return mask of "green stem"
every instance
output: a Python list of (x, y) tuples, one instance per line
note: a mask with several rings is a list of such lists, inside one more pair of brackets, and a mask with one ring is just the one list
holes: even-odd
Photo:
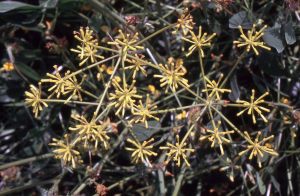
[(150, 111), (149, 114), (165, 113), (167, 112), (174, 111), (180, 111), (186, 109), (192, 108), (195, 107), (199, 107), (207, 105), (205, 104), (196, 104), (198, 105), (193, 105), (181, 107), (169, 109), (154, 111)]
[(127, 124), (120, 115), (117, 115), (118, 117), (126, 128), (127, 128), (132, 136), (139, 146), (141, 146), (141, 144), (136, 136), (133, 132), (130, 126), (128, 126), (128, 122)]
[(222, 8), (230, 15), (232, 16), (235, 15), (224, 6)]
[[(161, 98), (160, 100), (155, 102), (156, 103), (151, 104), (150, 108), (151, 107), (152, 107), (161, 103), (173, 97), (175, 93), (176, 94), (179, 94), (185, 90), (187, 89), (184, 88), (182, 89), (181, 89), (177, 91), (175, 91), (177, 92), (166, 97)], [(216, 73), (220, 71), (220, 69), (222, 69), (226, 67), (224, 66), (217, 70), (211, 71), (213, 72), (208, 73), (207, 77), (208, 75), (208, 77), (215, 74)], [(201, 78), (196, 81), (190, 84), (190, 88), (194, 86), (194, 85), (199, 83), (202, 79), (203, 81), (203, 78)], [(206, 100), (202, 101), (205, 102), (206, 102)], [(200, 98), (202, 99), (201, 96)]]
[(234, 70), (242, 59), (246, 53), (247, 51), (247, 49), (245, 49), (241, 56), (239, 58), (234, 65), (230, 71), (227, 75), (223, 82), (222, 83), (219, 88), (221, 89), (225, 84)]
[(110, 60), (115, 58), (118, 57), (119, 57), (119, 55), (115, 55), (113, 56), (108, 58), (93, 64), (79, 70), (70, 74), (71, 75), (66, 76), (65, 79), (66, 81), (68, 78), (72, 78), (71, 77), (76, 75), (82, 72), (98, 65)]
[(180, 85), (192, 94), (202, 101), (206, 103), (207, 101), (202, 98), (191, 90), (187, 87), (186, 86), (181, 84), (182, 83), (179, 83)]
[(98, 49), (102, 49), (103, 50), (112, 52), (120, 54), (119, 53), (121, 52), (118, 50), (116, 50), (104, 47), (102, 46), (94, 45), (92, 46)]
[[(73, 101), (69, 100), (71, 101), (68, 101), (68, 103), (76, 104), (91, 105), (98, 105), (98, 103), (90, 102)], [(40, 99), (41, 101), (46, 102), (54, 102), (61, 103), (65, 103), (66, 100), (49, 99)]]
[(182, 147), (184, 143), (188, 136), (195, 126), (195, 122), (190, 128), (187, 133), (186, 133), (184, 138), (182, 140), (180, 144), (180, 149)]
[[(205, 75), (204, 69), (203, 66), (202, 57), (200, 48), (198, 48), (198, 52), (200, 64), (200, 66), (203, 78), (204, 85), (206, 90), (207, 90), (206, 80), (204, 79)], [(208, 91), (206, 91), (206, 96), (208, 99)]]
[[(106, 162), (109, 158), (110, 156), (113, 152), (119, 145), (123, 140), (124, 137), (127, 133), (127, 129), (124, 129), (112, 146), (101, 160), (99, 164), (98, 163), (93, 167), (94, 169), (99, 168), (99, 170), (101, 170)], [(91, 179), (87, 179), (84, 183), (81, 184), (78, 188), (74, 189), (71, 191), (72, 195), (75, 195), (80, 193), (86, 186), (90, 180)], [(86, 173), (85, 178), (87, 175)]]
[(81, 92), (86, 94), (98, 100), (100, 98), (94, 95), (89, 92), (82, 89), (80, 89)]
[(139, 42), (133, 45), (135, 46), (139, 45), (144, 42), (160, 33), (165, 31), (177, 25), (177, 23), (173, 23), (175, 24), (172, 24), (161, 29), (156, 32), (145, 38)]
[(134, 174), (134, 175), (127, 177), (118, 182), (113, 184), (114, 185), (109, 186), (108, 189), (110, 190), (115, 187), (122, 183), (128, 182), (127, 181), (135, 178), (139, 176), (139, 174)]
[[(174, 190), (172, 196), (177, 196), (181, 187), (181, 183), (183, 179), (185, 176), (185, 172), (188, 167), (186, 163), (184, 161), (183, 164), (181, 168), (180, 173), (177, 179), (177, 181), (175, 185), (175, 189)], [(189, 157), (191, 153), (189, 150), (186, 155), (188, 156), (186, 157)]]
[[(145, 2), (144, 0), (144, 5), (143, 16), (141, 20), (144, 21), (146, 14), (146, 12), (148, 4), (148, 0), (146, 0)], [(138, 25), (139, 25), (139, 24), (138, 23)]]
[(13, 162), (5, 164), (0, 166), (0, 170), (3, 170), (7, 168), (19, 165), (30, 162), (37, 161), (42, 159), (51, 158), (55, 156), (53, 153), (49, 153), (47, 154), (41, 155), (33, 157), (28, 158)]
[(101, 99), (95, 112), (96, 114), (97, 115), (101, 107), (103, 101), (108, 89), (111, 84), (111, 82), (115, 74), (115, 73), (119, 66), (120, 62), (120, 61), (122, 57), (119, 57), (115, 67), (111, 76), (103, 93), (101, 97)]
[(216, 128), (216, 127), (213, 115), (211, 109), (211, 101), (208, 106), (208, 110), (210, 115), (211, 121), (213, 125), (214, 131)]
[(211, 106), (212, 109), (217, 112), (220, 116), (221, 117), (230, 125), (233, 129), (247, 141), (250, 143), (252, 143), (252, 141), (246, 137), (243, 133), (232, 124), (222, 113), (215, 108), (216, 107)]
[(126, 81), (125, 68), (124, 59), (122, 58), (121, 62), (122, 60), (122, 75), (123, 85), (123, 89), (125, 89), (126, 88), (125, 83), (126, 85)]
[(283, 103), (276, 103), (272, 102), (264, 101), (264, 103), (276, 106), (278, 106), (286, 108), (292, 110), (295, 108), (293, 107)]
[(243, 104), (230, 104), (222, 102), (218, 102), (220, 103), (212, 103), (212, 105), (220, 105), (225, 106), (238, 107), (247, 107)]
[[(162, 31), (162, 35), (165, 45), (165, 50), (168, 56), (171, 56), (171, 53), (168, 40), (167, 39), (166, 32), (164, 31)], [(158, 16), (161, 17), (162, 17), (163, 14), (162, 13), (161, 5), (160, 4), (160, 0), (156, 0), (156, 7), (158, 12)], [(160, 28), (164, 29), (163, 28), (164, 25), (161, 21), (160, 23)]]
[[(163, 19), (174, 13), (174, 10), (172, 10), (170, 11), (162, 17)], [(175, 8), (175, 10), (178, 8), (182, 6), (183, 2), (179, 3)], [(153, 22), (156, 23), (160, 20), (158, 19)]]
[(131, 78), (135, 70), (135, 68), (132, 68), (129, 74), (126, 79), (126, 82), (128, 82), (130, 78), (130, 76)]
[(55, 181), (55, 179), (52, 179), (48, 180), (40, 182), (33, 183), (27, 184), (24, 186), (14, 188), (6, 190), (2, 190), (0, 193), (0, 196), (4, 195), (8, 195), (15, 192), (20, 192), (20, 191), (32, 188), (35, 188), (42, 185), (51, 184)]
[(161, 71), (163, 71), (163, 69), (158, 66), (155, 65), (151, 63), (136, 57), (131, 55), (127, 54), (127, 57), (129, 57), (136, 60), (137, 61), (139, 61), (143, 63), (152, 67)]

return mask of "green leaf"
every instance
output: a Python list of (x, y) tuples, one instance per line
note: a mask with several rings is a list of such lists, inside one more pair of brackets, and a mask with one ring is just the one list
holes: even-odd
[(96, 33), (98, 33), (101, 28), (103, 20), (102, 19), (102, 14), (98, 12), (94, 14), (88, 21), (88, 27)]
[(280, 185), (277, 181), (273, 175), (270, 175), (272, 181), (274, 185), (278, 192), (279, 191), (280, 193)]
[(35, 139), (33, 138), (37, 139), (39, 138), (44, 134), (45, 130), (43, 127), (37, 127), (30, 129), (24, 139)]
[(44, 6), (42, 7), (55, 7), (57, 4), (58, 0), (39, 0), (39, 4), (42, 5)]
[(265, 194), (266, 190), (266, 187), (259, 174), (259, 172), (256, 172), (256, 177), (259, 189), (259, 190), (262, 195)]
[[(21, 28), (24, 28), (31, 31), (43, 32), (43, 30), (37, 27), (37, 21), (35, 21), (31, 23), (27, 23), (29, 19), (28, 18), (28, 17), (32, 17), (30, 16), (32, 15), (28, 16), (28, 14), (19, 13), (17, 14), (0, 14), (0, 18), (8, 22)], [(23, 21), (25, 21), (24, 25), (23, 22)], [(32, 18), (30, 19), (31, 21), (32, 19)]]
[(225, 161), (220, 160), (220, 163), (219, 164), (221, 167), (228, 166), (229, 163), (227, 163), (227, 159), (228, 157), (227, 152), (224, 152), (224, 154), (219, 156)]
[(211, 21), (211, 24), (214, 32), (218, 35), (220, 35), (222, 31), (221, 26), (221, 25), (216, 19), (212, 17), (210, 21)]
[(266, 168), (267, 171), (270, 175), (273, 174), (274, 170), (272, 167), (268, 166)]
[(240, 93), (237, 82), (236, 72), (234, 72), (234, 73), (230, 80), (230, 84), (232, 92), (228, 94), (228, 96), (231, 101), (236, 102), (238, 99), (239, 101)]
[(30, 24), (34, 22), (35, 22), (35, 20), (39, 17), (40, 13), (40, 11), (36, 11), (38, 12), (34, 12), (31, 16), (29, 16), (21, 22), (23, 23), (21, 24)]
[(277, 6), (276, 5), (275, 3), (269, 3), (265, 6), (264, 7), (263, 15), (265, 15), (269, 14), (270, 11), (273, 6)]
[(266, 73), (272, 76), (277, 77), (291, 77), (291, 74), (288, 68), (288, 66), (284, 67), (284, 66), (281, 62), (281, 55), (273, 52), (268, 51), (264, 51), (259, 55), (258, 60), (258, 64), (261, 69)]
[(276, 48), (277, 52), (280, 53), (284, 50), (286, 43), (284, 39), (282, 37), (280, 33), (280, 28), (274, 28), (268, 27), (263, 31), (264, 35), (262, 37), (265, 42), (270, 46)]
[(252, 29), (254, 21), (255, 21), (255, 16), (250, 16), (250, 14), (249, 13), (245, 11), (241, 11), (236, 14), (229, 19), (229, 27), (233, 29), (237, 29), (239, 25), (241, 25), (243, 29)]
[(38, 73), (34, 70), (25, 64), (18, 62), (15, 63), (15, 64), (21, 73), (25, 75), (27, 77), (34, 80), (39, 81), (40, 81), (40, 77)]
[(260, 81), (258, 76), (257, 76), (253, 74), (252, 75), (254, 83), (257, 87), (261, 93), (263, 93), (267, 91), (266, 87), (261, 83), (264, 83)]
[[(136, 136), (139, 141), (143, 141), (147, 140), (154, 134), (159, 131), (160, 131), (161, 126), (159, 122), (157, 121), (148, 121), (148, 129), (146, 129), (144, 123), (135, 124), (132, 129), (133, 132)], [(129, 134), (124, 138), (129, 138), (133, 140), (134, 140), (131, 134)]]
[(29, 4), (15, 1), (3, 1), (5, 2), (0, 2), (0, 13), (4, 13), (15, 9), (22, 8), (39, 8), (38, 6), (34, 6)]
[[(259, 77), (253, 73), (252, 75), (253, 77), (254, 82), (257, 82), (258, 84), (258, 81), (262, 81), (260, 82), (263, 83), (270, 88), (275, 91), (286, 97), (288, 97), (290, 96), (286, 94), (281, 91), (280, 91), (272, 85), (265, 80)], [(264, 93), (268, 90), (264, 88), (263, 88), (264, 90), (260, 92), (263, 93)]]
[(21, 149), (17, 154), (18, 157), (24, 157), (28, 158), (26, 157), (36, 156), (40, 150), (41, 146), (41, 144), (39, 143), (35, 143), (37, 144), (33, 144), (27, 147)]
[(292, 22), (290, 20), (290, 23), (289, 21), (287, 25), (286, 23), (285, 30), (285, 37), (287, 44), (289, 44), (290, 45), (295, 43), (296, 42), (296, 38), (293, 28)]

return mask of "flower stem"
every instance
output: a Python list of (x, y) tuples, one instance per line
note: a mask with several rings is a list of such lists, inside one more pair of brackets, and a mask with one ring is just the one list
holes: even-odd
[(195, 107), (199, 107), (207, 105), (205, 104), (199, 104), (195, 105), (192, 105), (181, 107), (169, 109), (163, 110), (154, 111), (150, 111), (149, 114), (151, 114), (164, 113), (172, 111), (180, 111), (186, 109), (187, 109)]
[(238, 107), (247, 107), (243, 104), (230, 104), (222, 102), (218, 102), (220, 103), (212, 103), (212, 105), (220, 105), (225, 106)]
[(94, 45), (92, 46), (98, 49), (101, 49), (107, 51), (113, 52), (116, 53), (120, 53), (120, 51), (108, 48), (102, 46)]
[(192, 125), (188, 131), (185, 135), (185, 136), (182, 140), (180, 144), (180, 147), (178, 148), (182, 148), (183, 145), (188, 136), (195, 126), (197, 124), (196, 123), (192, 124)]
[(115, 58), (118, 57), (119, 57), (119, 55), (115, 55), (113, 56), (108, 58), (93, 64), (79, 70), (70, 74), (71, 75), (66, 76), (65, 79), (66, 81), (68, 78), (72, 78), (71, 77), (76, 75), (82, 72), (98, 65), (110, 60)]
[[(204, 80), (205, 74), (203, 66), (202, 57), (200, 48), (198, 48), (198, 52), (200, 64), (201, 71), (202, 75), (205, 88), (207, 90), (206, 82), (205, 78)], [(208, 91), (207, 91), (206, 92), (206, 96), (208, 99)]]
[(98, 100), (100, 98), (94, 95), (89, 92), (82, 89), (80, 89), (80, 91)]
[(163, 69), (158, 66), (155, 65), (151, 63), (144, 60), (138, 58), (134, 56), (127, 54), (127, 57), (129, 57), (136, 60), (137, 61), (139, 61), (148, 65), (152, 67), (161, 71), (163, 71)]
[(37, 156), (28, 158), (13, 162), (5, 164), (0, 166), (0, 170), (3, 170), (7, 168), (23, 164), (30, 162), (32, 162), (38, 160), (49, 158), (51, 158), (55, 156), (53, 153), (49, 153), (47, 154), (39, 155)]
[[(91, 105), (98, 105), (98, 103), (90, 102), (74, 101), (70, 100), (70, 101), (67, 102), (69, 103), (76, 104)], [(65, 103), (66, 101), (67, 100), (52, 99), (40, 99), (41, 101), (46, 102), (50, 102)]]
[(99, 111), (103, 101), (108, 89), (115, 74), (115, 73), (119, 66), (120, 62), (120, 61), (122, 57), (119, 57), (115, 67), (112, 74), (111, 75), (111, 76), (102, 95), (101, 98), (101, 99), (95, 112), (96, 114), (97, 115)]
[(187, 87), (186, 86), (181, 84), (182, 83), (179, 83), (180, 85), (192, 94), (196, 96), (197, 98), (206, 103), (207, 101), (202, 98), (191, 90)]
[(247, 51), (247, 49), (245, 49), (241, 56), (239, 58), (234, 65), (230, 71), (227, 75), (226, 77), (222, 83), (219, 88), (221, 89), (225, 84), (229, 78), (232, 73), (235, 69), (246, 53)]
[(221, 117), (229, 124), (232, 128), (246, 140), (250, 143), (253, 142), (247, 138), (244, 134), (231, 123), (222, 113), (215, 108), (216, 107), (211, 106), (211, 108), (217, 112), (220, 116)]
[(139, 42), (133, 45), (135, 46), (139, 45), (144, 42), (160, 33), (165, 31), (171, 28), (172, 28), (172, 27), (177, 25), (177, 23), (173, 23), (175, 24), (172, 24), (161, 29), (156, 32), (145, 38)]
[(208, 110), (210, 115), (211, 121), (213, 125), (213, 128), (216, 129), (216, 127), (213, 115), (211, 109), (211, 101), (208, 106)]

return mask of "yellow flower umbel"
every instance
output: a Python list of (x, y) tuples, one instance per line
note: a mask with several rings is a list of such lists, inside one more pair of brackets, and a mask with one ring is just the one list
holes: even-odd
[(102, 126), (101, 125), (97, 125), (94, 121), (96, 117), (96, 113), (94, 113), (93, 117), (89, 123), (82, 115), (80, 118), (80, 119), (73, 115), (70, 116), (77, 121), (78, 121), (82, 124), (75, 125), (77, 126), (75, 128), (69, 127), (69, 130), (74, 131), (78, 131), (78, 135), (79, 134), (81, 139), (85, 139), (85, 142), (84, 147), (87, 147), (87, 139), (88, 141), (91, 137), (94, 138), (96, 138), (92, 136), (98, 135), (98, 130), (101, 129)]
[(182, 11), (180, 19), (178, 19), (176, 27), (176, 30), (172, 31), (172, 34), (176, 34), (180, 27), (181, 27), (184, 35), (187, 35), (188, 31), (193, 29), (194, 28), (190, 25), (194, 25), (193, 21), (193, 17), (188, 12), (188, 8), (187, 8)]
[(170, 143), (167, 143), (168, 147), (160, 147), (160, 149), (165, 149), (170, 150), (169, 153), (166, 153), (167, 156), (169, 156), (168, 160), (166, 162), (167, 165), (172, 158), (173, 158), (174, 161), (177, 161), (176, 165), (179, 167), (180, 165), (180, 156), (182, 156), (182, 157), (188, 166), (190, 167), (190, 165), (186, 158), (188, 157), (184, 154), (185, 151), (189, 151), (193, 152), (196, 150), (192, 149), (188, 149), (188, 148), (183, 149), (187, 144), (186, 142), (181, 146), (179, 142), (179, 135), (176, 135), (177, 141), (176, 146)]
[(28, 98), (25, 99), (25, 102), (28, 106), (29, 108), (30, 104), (33, 108), (33, 113), (35, 113), (35, 117), (36, 119), (38, 115), (38, 111), (42, 111), (43, 108), (42, 107), (41, 102), (45, 107), (49, 107), (48, 106), (45, 102), (41, 100), (41, 82), (39, 82), (39, 91), (32, 85), (30, 85), (31, 93), (27, 91), (25, 91), (25, 93)]
[(219, 93), (219, 92), (223, 93), (225, 92), (229, 92), (230, 94), (231, 90), (229, 89), (219, 89), (218, 87), (221, 80), (224, 75), (222, 73), (219, 78), (218, 83), (217, 83), (213, 80), (214, 81), (210, 81), (207, 77), (204, 76), (204, 79), (210, 84), (207, 84), (207, 87), (212, 89), (203, 89), (202, 92), (211, 91), (212, 91), (209, 95), (208, 97), (212, 97), (216, 92), (217, 98), (216, 100), (220, 100)]
[(77, 151), (72, 149), (74, 145), (73, 143), (69, 144), (68, 137), (66, 133), (65, 136), (67, 142), (66, 146), (63, 142), (63, 141), (55, 139), (54, 137), (52, 140), (57, 143), (49, 143), (49, 145), (62, 147), (58, 149), (53, 151), (54, 153), (58, 153), (59, 154), (54, 157), (57, 159), (63, 158), (65, 164), (66, 164), (68, 160), (69, 162), (72, 161), (72, 167), (75, 168), (75, 156), (78, 156), (80, 153)]
[(137, 51), (137, 49), (144, 49), (144, 47), (142, 46), (133, 46), (133, 44), (137, 42), (137, 38), (136, 38), (138, 35), (138, 33), (135, 34), (131, 40), (129, 40), (130, 38), (129, 39), (130, 34), (127, 34), (125, 39), (125, 37), (121, 30), (119, 30), (120, 35), (122, 36), (123, 42), (118, 39), (115, 39), (115, 42), (107, 42), (108, 44), (113, 45), (119, 45), (119, 43), (122, 47), (122, 51), (124, 54), (123, 59), (126, 60), (127, 53), (129, 49), (133, 51)]
[(65, 101), (65, 105), (73, 96), (75, 96), (77, 92), (80, 101), (82, 101), (82, 97), (80, 92), (81, 88), (81, 85), (84, 81), (86, 77), (86, 76), (85, 74), (82, 78), (81, 82), (78, 85), (78, 82), (75, 76), (74, 75), (72, 80), (72, 78), (69, 78), (66, 82), (65, 92), (63, 93), (64, 95), (69, 93), (73, 91), (73, 94)]
[(12, 71), (14, 68), (13, 64), (10, 62), (5, 62), (3, 66), (6, 71)]
[[(86, 140), (91, 138), (91, 141), (94, 141), (95, 139), (95, 148), (97, 148), (98, 144), (99, 143), (102, 142), (106, 150), (108, 149), (108, 141), (110, 138), (111, 137), (107, 136), (107, 131), (104, 130), (109, 127), (109, 123), (105, 122), (104, 124), (102, 121), (99, 121), (101, 125), (97, 125), (93, 127), (96, 128), (97, 128), (97, 135), (93, 130), (93, 133), (91, 134), (86, 134), (83, 138), (82, 136), (81, 140)], [(99, 141), (100, 139), (100, 142)]]
[[(149, 101), (149, 94), (147, 94), (146, 104), (145, 108), (143, 105), (141, 99), (140, 101), (140, 105), (136, 106), (134, 105), (132, 113), (135, 115), (140, 116), (135, 122), (136, 123), (140, 121), (140, 122), (145, 123), (145, 127), (148, 128), (148, 123), (146, 119), (146, 117), (153, 118), (158, 121), (159, 121), (159, 118), (155, 117), (148, 112), (152, 111), (152, 110), (157, 108), (157, 106), (152, 107), (149, 111), (150, 104)], [(130, 123), (133, 123), (131, 122), (135, 119), (132, 119)]]
[(143, 163), (145, 159), (147, 163), (148, 163), (151, 168), (152, 166), (148, 158), (148, 156), (153, 156), (151, 155), (157, 156), (157, 153), (148, 150), (153, 148), (153, 146), (145, 146), (149, 143), (154, 141), (154, 138), (150, 139), (149, 141), (145, 141), (141, 144), (136, 144), (138, 143), (134, 141), (129, 138), (127, 138), (127, 141), (133, 144), (136, 148), (126, 148), (128, 147), (124, 148), (129, 151), (133, 151), (132, 155), (130, 156), (134, 157), (132, 161), (133, 164), (133, 162), (138, 163), (139, 159), (140, 159)]
[(98, 39), (92, 40), (94, 38), (90, 35), (93, 33), (93, 30), (90, 31), (88, 27), (86, 27), (86, 31), (84, 34), (83, 27), (80, 27), (80, 32), (78, 32), (74, 31), (75, 36), (74, 37), (82, 43), (80, 44), (82, 44), (80, 48), (81, 50), (79, 55), (81, 60), (82, 58), (83, 60), (84, 55), (84, 51), (85, 47), (89, 45), (92, 45), (99, 40), (96, 40)]
[(106, 122), (104, 123), (100, 121), (101, 126), (102, 127), (98, 128), (97, 133), (98, 131), (97, 137), (95, 139), (96, 143), (95, 141), (95, 147), (97, 148), (99, 138), (101, 143), (102, 142), (103, 143), (106, 150), (108, 149), (107, 141), (111, 138), (108, 136), (107, 135), (107, 131), (104, 130), (109, 126), (109, 123)]
[(122, 89), (119, 84), (114, 80), (116, 79), (112, 79), (112, 83), (115, 89), (115, 94), (111, 93), (110, 94), (109, 100), (115, 100), (115, 101), (107, 106), (108, 107), (115, 106), (115, 108), (118, 108), (116, 112), (116, 115), (118, 115), (122, 108), (122, 117), (124, 117), (126, 107), (127, 108), (132, 108), (135, 101), (135, 100), (132, 99), (132, 97), (138, 98), (142, 98), (142, 96), (138, 95), (136, 95), (137, 92), (133, 86), (135, 82), (135, 80), (134, 80), (129, 88), (127, 88), (128, 86), (125, 80), (124, 83), (124, 88)]
[(163, 70), (162, 73), (164, 75), (154, 75), (155, 78), (163, 78), (159, 80), (161, 81), (159, 82), (163, 82), (160, 86), (162, 87), (168, 84), (167, 89), (166, 87), (165, 93), (167, 93), (170, 86), (172, 86), (173, 90), (173, 92), (176, 92), (177, 87), (178, 89), (178, 84), (185, 86), (188, 88), (190, 87), (188, 83), (188, 80), (182, 77), (185, 74), (181, 72), (182, 66), (183, 66), (182, 63), (175, 69), (175, 67), (174, 63), (171, 63), (171, 70), (168, 65), (165, 65), (165, 67), (161, 64), (159, 64), (159, 67)]
[(270, 110), (261, 106), (257, 106), (257, 104), (262, 103), (265, 101), (261, 98), (263, 98), (269, 94), (268, 92), (267, 92), (261, 96), (255, 101), (254, 100), (255, 91), (253, 88), (252, 92), (251, 101), (251, 103), (250, 103), (246, 101), (241, 101), (239, 100), (235, 102), (238, 103), (243, 103), (244, 107), (246, 107), (247, 108), (243, 110), (236, 115), (239, 116), (243, 113), (248, 109), (248, 114), (249, 116), (252, 112), (253, 123), (256, 124), (256, 120), (255, 117), (254, 112), (253, 110), (257, 111), (259, 115), (263, 118), (264, 122), (268, 122), (268, 120), (262, 115), (262, 111), (260, 110), (263, 110), (267, 112), (270, 112)]
[(182, 37), (180, 38), (182, 39), (193, 44), (188, 50), (191, 51), (185, 56), (188, 57), (197, 47), (201, 52), (202, 59), (204, 57), (204, 53), (202, 47), (206, 46), (210, 46), (211, 44), (212, 43), (208, 43), (216, 34), (217, 33), (212, 34), (209, 38), (205, 39), (207, 34), (208, 33), (204, 33), (202, 37), (201, 36), (202, 27), (200, 25), (199, 30), (199, 34), (200, 35), (196, 36), (193, 31), (190, 31), (190, 32), (192, 36), (192, 41), (186, 38)]
[(263, 151), (272, 155), (278, 156), (278, 152), (277, 154), (273, 149), (271, 149), (265, 146), (261, 146), (261, 143), (273, 138), (274, 138), (274, 135), (272, 135), (268, 137), (263, 139), (259, 142), (258, 143), (258, 139), (261, 134), (261, 132), (259, 131), (254, 141), (255, 142), (251, 141), (251, 139), (249, 135), (246, 131), (244, 132), (246, 136), (250, 141), (249, 141), (251, 145), (248, 145), (247, 147), (248, 149), (239, 153), (239, 157), (240, 156), (249, 150), (252, 149), (252, 151), (249, 157), (249, 159), (252, 159), (253, 155), (258, 157), (258, 161), (260, 169), (262, 167), (261, 162), (259, 158), (258, 153), (262, 158), (263, 156), (263, 155), (261, 151)]
[(45, 82), (51, 82), (56, 84), (47, 90), (50, 91), (51, 91), (56, 88), (56, 90), (47, 98), (49, 99), (56, 93), (58, 99), (60, 96), (60, 94), (66, 92), (64, 91), (66, 84), (66, 77), (70, 72), (71, 71), (67, 71), (65, 74), (65, 77), (61, 77), (61, 76), (57, 68), (57, 65), (55, 65), (53, 66), (56, 71), (56, 74), (54, 75), (47, 73), (47, 76), (53, 78), (51, 79), (43, 79), (40, 81)]
[(244, 39), (245, 41), (246, 42), (235, 41), (232, 43), (237, 44), (238, 44), (237, 47), (247, 46), (247, 52), (249, 52), (251, 48), (252, 47), (256, 55), (259, 55), (259, 53), (255, 47), (259, 46), (265, 49), (270, 50), (272, 49), (268, 47), (263, 45), (265, 43), (261, 42), (258, 42), (258, 39), (262, 37), (265, 34), (261, 32), (268, 27), (267, 26), (266, 24), (259, 32), (255, 32), (255, 34), (253, 34), (255, 30), (256, 25), (254, 24), (253, 23), (253, 27), (251, 31), (249, 29), (248, 34), (248, 39), (243, 32), (242, 27), (239, 25), (238, 27), (241, 33), (240, 37)]
[(230, 140), (229, 140), (224, 137), (220, 135), (223, 135), (233, 133), (235, 132), (233, 131), (223, 132), (219, 132), (219, 128), (221, 124), (221, 121), (218, 121), (218, 124), (214, 131), (210, 130), (207, 130), (208, 133), (212, 133), (212, 135), (205, 136), (201, 136), (200, 139), (200, 140), (204, 140), (204, 139), (208, 138), (212, 143), (211, 147), (213, 148), (215, 144), (217, 138), (218, 142), (218, 143), (220, 147), (221, 153), (223, 156), (224, 152), (222, 145), (222, 140), (227, 141), (225, 142), (230, 143)]
[[(136, 73), (137, 71), (141, 70), (144, 76), (147, 77), (146, 70), (141, 66), (145, 65), (145, 64), (141, 62), (134, 59), (129, 60), (127, 59), (125, 60), (128, 62), (133, 64), (124, 68), (125, 70), (128, 69), (132, 69), (134, 70), (133, 75), (133, 79), (135, 79)], [(144, 56), (142, 54), (141, 59), (142, 59), (146, 56)], [(135, 57), (139, 58), (137, 54), (135, 54)]]
[[(97, 59), (95, 58), (99, 58), (104, 59), (104, 57), (99, 55), (96, 55), (96, 54), (98, 51), (94, 46), (90, 45), (86, 45), (83, 49), (81, 46), (77, 46), (78, 49), (80, 49), (81, 50), (72, 49), (70, 50), (73, 52), (79, 53), (79, 55), (77, 56), (79, 56), (81, 60), (85, 57), (86, 57), (83, 61), (79, 63), (79, 66), (82, 66), (90, 57), (92, 63), (97, 62)], [(94, 44), (97, 46), (98, 44), (99, 43)]]

